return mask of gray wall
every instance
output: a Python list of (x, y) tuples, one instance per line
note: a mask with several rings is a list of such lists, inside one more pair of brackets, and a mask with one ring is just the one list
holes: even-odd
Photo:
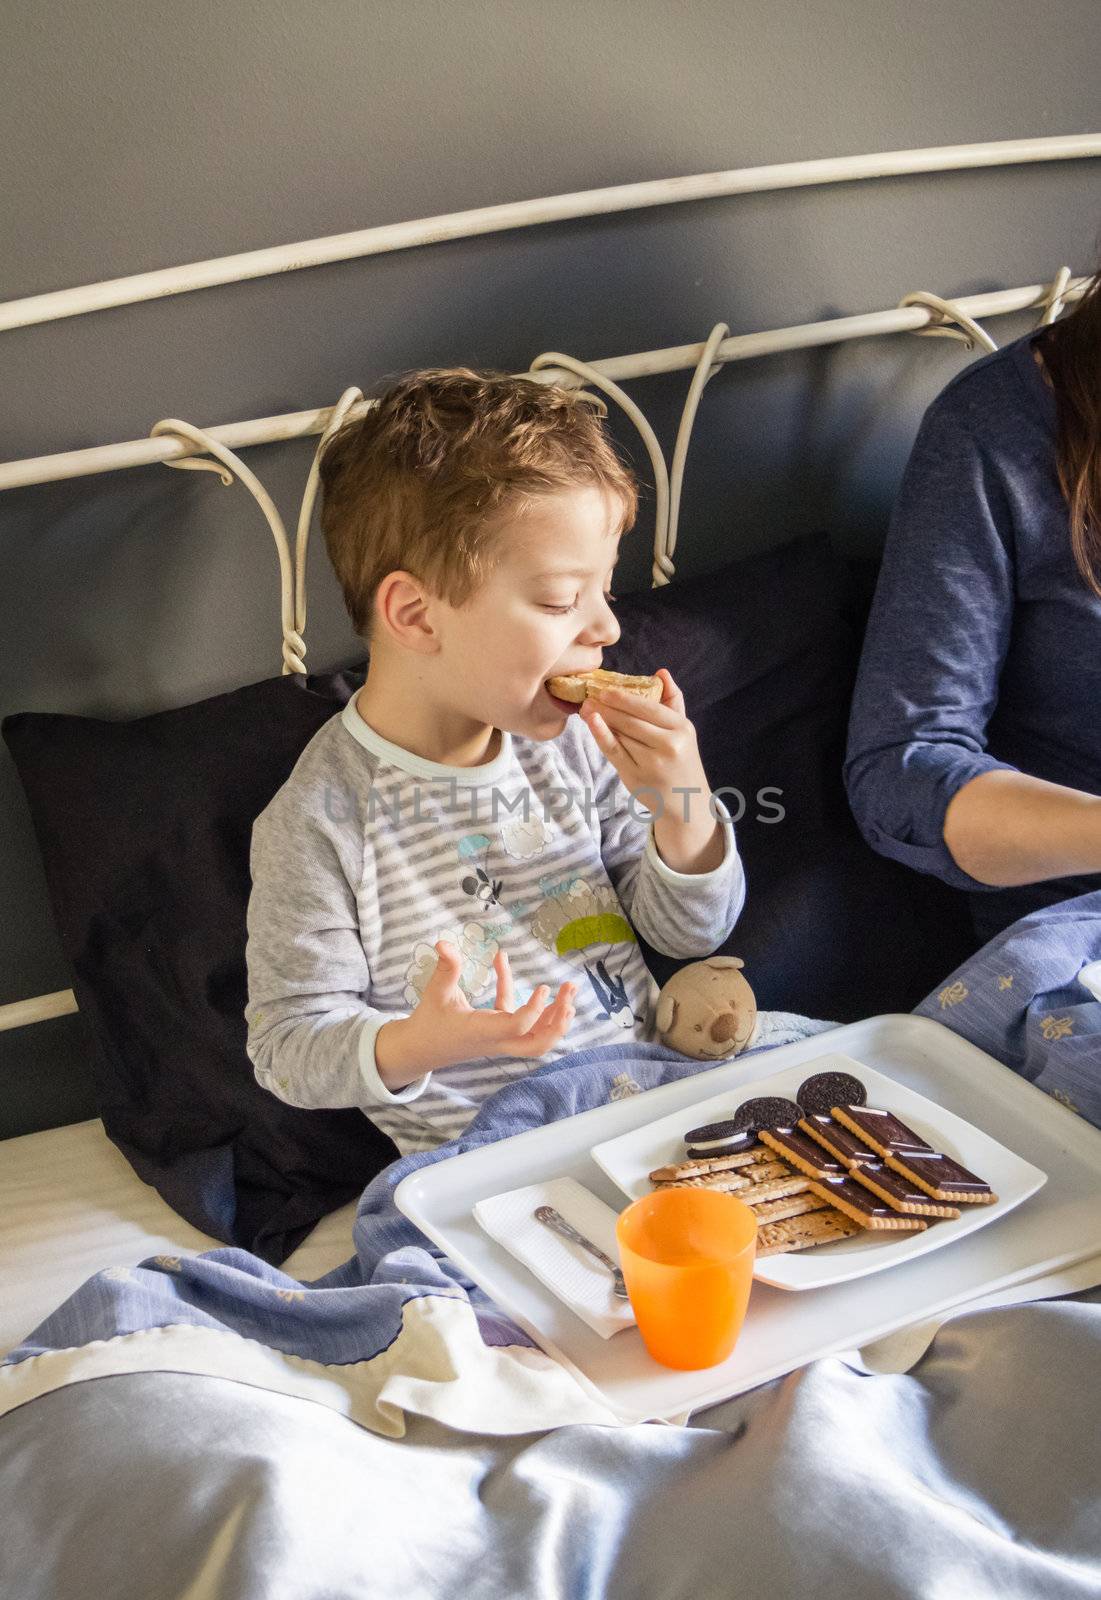
[[(819, 6), (664, 0), (485, 0), (476, 4), (200, 0), (176, 9), (102, 0), (93, 8), (8, 7), (0, 81), (4, 189), (0, 299), (391, 221), (609, 184), (804, 158), (1098, 129), (1101, 8), (1087, 0), (932, 0), (918, 10), (882, 0), (836, 0)], [(166, 414), (208, 425), (333, 402), (343, 389), (413, 365), (471, 363), (519, 370), (548, 347), (590, 359), (702, 339), (719, 318), (737, 332), (886, 307), (913, 288), (961, 294), (1048, 279), (1062, 262), (1088, 271), (1101, 218), (1101, 166), (1095, 161), (890, 180), (718, 201), (506, 234), (241, 284), (0, 335), (4, 459), (141, 437)], [(123, 716), (183, 703), (280, 670), (277, 569), (271, 536), (243, 488), (157, 467), (0, 495), (0, 716), (22, 708)], [(704, 396), (683, 499), (678, 564), (686, 576), (800, 530), (828, 526), (843, 550), (875, 550), (920, 410), (968, 357), (957, 343), (907, 337), (742, 365), (715, 377)], [(0, 1003), (69, 987), (24, 799), (5, 750), (0, 750)], [(80, 1068), (82, 1025), (75, 1016), (0, 1035), (0, 1136), (95, 1114)], [(316, 670), (360, 654), (316, 536), (310, 565), (309, 659)], [(292, 520), (313, 445), (256, 448), (247, 457)], [(687, 379), (680, 375), (633, 386), (669, 451)], [(624, 588), (646, 585), (650, 523), (645, 514), (624, 558)], [(1025, 331), (1024, 319), (991, 324), (999, 343)], [(616, 429), (645, 472), (630, 425)]]

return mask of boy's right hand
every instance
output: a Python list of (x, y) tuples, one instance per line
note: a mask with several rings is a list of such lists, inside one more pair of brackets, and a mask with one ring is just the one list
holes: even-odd
[(473, 1009), (459, 984), (462, 962), (459, 951), (449, 941), (439, 940), (435, 946), (439, 960), (417, 1007), (407, 1018), (395, 1019), (379, 1029), (375, 1042), (376, 1067), (386, 1087), (396, 1091), (429, 1071), (484, 1057), (539, 1057), (561, 1040), (575, 1014), (573, 999), (577, 986), (569, 981), (562, 984), (555, 999), (548, 1004), (549, 986), (539, 985), (524, 1004), (516, 1008), (512, 977), (506, 952), (499, 949), (493, 963), (497, 979), (494, 1009)]

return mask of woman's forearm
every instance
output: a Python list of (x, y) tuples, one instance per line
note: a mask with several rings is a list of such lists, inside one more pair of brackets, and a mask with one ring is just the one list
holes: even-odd
[(1006, 769), (995, 769), (976, 776), (958, 790), (946, 809), (943, 838), (958, 867), (979, 881), (997, 887), (1011, 887), (1074, 874), (1101, 872), (1101, 797)]

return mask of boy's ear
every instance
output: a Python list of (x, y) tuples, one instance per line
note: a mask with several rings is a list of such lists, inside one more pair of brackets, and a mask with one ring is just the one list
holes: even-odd
[(376, 592), (373, 609), (375, 632), (384, 632), (404, 648), (425, 654), (437, 653), (439, 646), (439, 639), (431, 617), (431, 598), (420, 582), (408, 572), (397, 570), (386, 575), (381, 581)]

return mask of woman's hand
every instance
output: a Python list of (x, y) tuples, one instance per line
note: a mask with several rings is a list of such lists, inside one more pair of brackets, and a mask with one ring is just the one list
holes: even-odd
[(395, 1019), (379, 1029), (375, 1042), (376, 1067), (385, 1086), (396, 1091), (429, 1071), (484, 1057), (539, 1057), (562, 1039), (576, 1013), (573, 1004), (576, 984), (564, 982), (554, 1000), (548, 1004), (549, 986), (539, 985), (524, 1004), (517, 1008), (507, 953), (499, 948), (493, 962), (497, 982), (493, 1009), (474, 1009), (459, 984), (463, 959), (450, 941), (440, 940), (435, 946), (439, 960), (415, 1010), (406, 1018)]

